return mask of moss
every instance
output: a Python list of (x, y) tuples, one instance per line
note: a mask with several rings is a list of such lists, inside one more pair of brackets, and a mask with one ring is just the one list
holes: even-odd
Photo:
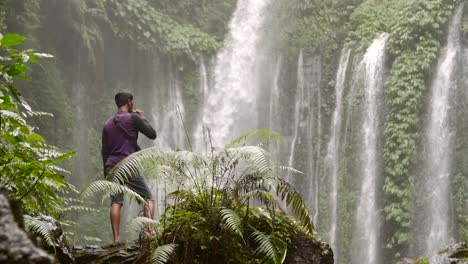
[(429, 258), (425, 257), (426, 258), (421, 258), (417, 260), (416, 260), (415, 264), (429, 264)]

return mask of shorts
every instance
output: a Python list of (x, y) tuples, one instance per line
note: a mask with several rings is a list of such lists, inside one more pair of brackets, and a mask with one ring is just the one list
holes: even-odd
[[(135, 176), (129, 178), (127, 184), (126, 182), (127, 187), (141, 196), (145, 201), (148, 200), (152, 200), (152, 195), (149, 188), (148, 187), (143, 176)], [(124, 197), (123, 193), (118, 193), (120, 194), (111, 195), (111, 205), (115, 203), (122, 204), (123, 204)], [(110, 168), (105, 170), (105, 175), (110, 169)]]

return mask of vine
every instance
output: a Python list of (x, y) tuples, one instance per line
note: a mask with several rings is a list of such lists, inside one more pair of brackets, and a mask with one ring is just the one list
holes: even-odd
[(419, 115), (423, 100), (424, 92), (426, 85), (425, 81), (440, 48), (440, 41), (444, 35), (444, 27), (456, 6), (461, 0), (416, 0), (408, 3), (398, 11), (397, 17), (399, 18), (391, 28), (391, 37), (388, 47), (390, 53), (396, 57), (393, 63), (388, 81), (385, 86), (386, 118), (384, 136), (385, 182), (383, 186), (385, 202), (386, 224), (394, 231), (389, 237), (386, 247), (393, 252), (395, 257), (399, 257), (399, 252), (408, 247), (412, 222), (411, 205), (411, 198), (414, 188), (414, 177), (411, 173), (416, 154), (417, 126), (419, 122)]

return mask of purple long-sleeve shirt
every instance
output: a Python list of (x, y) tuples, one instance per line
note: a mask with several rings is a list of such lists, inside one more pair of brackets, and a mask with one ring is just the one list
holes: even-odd
[(146, 119), (142, 118), (137, 113), (119, 112), (107, 120), (104, 125), (102, 132), (102, 150), (101, 150), (104, 166), (104, 168), (111, 168), (127, 156), (139, 150), (139, 146), (137, 145), (138, 133), (139, 131), (150, 139), (156, 139), (156, 133)]

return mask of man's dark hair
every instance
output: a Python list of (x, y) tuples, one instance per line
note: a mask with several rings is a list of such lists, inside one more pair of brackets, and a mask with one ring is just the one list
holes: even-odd
[(115, 96), (115, 102), (117, 106), (119, 108), (124, 105), (129, 101), (127, 100), (133, 100), (133, 95), (131, 92), (127, 91), (119, 91)]

